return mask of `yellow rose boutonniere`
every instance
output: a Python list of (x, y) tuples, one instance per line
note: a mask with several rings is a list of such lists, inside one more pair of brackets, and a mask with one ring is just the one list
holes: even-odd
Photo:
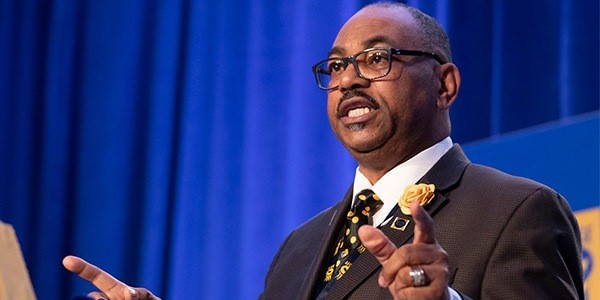
[(427, 184), (422, 183), (418, 184), (408, 185), (405, 189), (403, 194), (398, 202), (401, 210), (405, 215), (410, 215), (410, 204), (415, 201), (419, 202), (421, 206), (424, 206), (431, 202), (434, 197), (435, 188), (435, 184)]

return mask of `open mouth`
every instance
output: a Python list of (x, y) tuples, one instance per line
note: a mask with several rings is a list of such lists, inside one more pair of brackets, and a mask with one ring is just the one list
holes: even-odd
[(338, 108), (338, 116), (341, 118), (359, 118), (368, 114), (376, 110), (377, 108), (375, 103), (366, 98), (360, 97), (355, 97), (341, 102)]
[(378, 108), (376, 101), (371, 97), (362, 91), (360, 90), (352, 90), (345, 93), (341, 99), (338, 108), (338, 117), (348, 119), (348, 118), (352, 119), (359, 118), (363, 116), (367, 115)]

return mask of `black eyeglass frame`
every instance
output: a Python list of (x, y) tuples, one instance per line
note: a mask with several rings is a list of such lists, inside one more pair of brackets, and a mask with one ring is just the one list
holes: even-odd
[(331, 76), (329, 71), (318, 67), (325, 62), (332, 60), (340, 60), (344, 62), (344, 70), (346, 69), (349, 63), (352, 63), (357, 76), (369, 80), (375, 80), (386, 76), (390, 73), (392, 64), (390, 63), (386, 72), (382, 75), (371, 78), (363, 76), (360, 72), (358, 66), (358, 62), (356, 61), (356, 57), (367, 52), (377, 50), (385, 50), (388, 54), (388, 60), (391, 61), (393, 55), (418, 56), (426, 56), (434, 59), (441, 65), (446, 63), (435, 53), (416, 50), (412, 50), (398, 49), (390, 47), (373, 47), (362, 50), (351, 56), (345, 57), (332, 57), (322, 60), (315, 64), (312, 68), (318, 87), (323, 90), (329, 90), (337, 88), (340, 84), (330, 87), (326, 87), (321, 84), (321, 80), (319, 78), (319, 74), (323, 74)]

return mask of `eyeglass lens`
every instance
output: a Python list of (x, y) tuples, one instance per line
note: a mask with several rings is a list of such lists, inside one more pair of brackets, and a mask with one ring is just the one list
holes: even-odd
[(371, 49), (371, 50), (360, 52), (353, 57), (341, 58), (331, 58), (322, 62), (318, 66), (318, 77), (320, 85), (325, 88), (330, 88), (337, 84), (339, 78), (351, 62), (357, 70), (360, 76), (366, 79), (374, 79), (382, 77), (388, 74), (390, 70), (390, 53), (388, 49)]

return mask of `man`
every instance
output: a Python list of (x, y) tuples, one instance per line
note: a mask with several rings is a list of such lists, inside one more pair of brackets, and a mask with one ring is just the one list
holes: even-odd
[[(470, 163), (458, 145), (451, 145), (449, 109), (457, 97), (461, 79), (458, 70), (451, 62), (450, 47), (445, 33), (436, 21), (413, 8), (393, 3), (380, 3), (365, 7), (353, 16), (341, 29), (326, 60), (314, 66), (319, 87), (328, 91), (328, 114), (331, 126), (337, 137), (358, 163), (354, 183), (342, 201), (319, 214), (292, 232), (285, 241), (274, 259), (266, 279), (261, 299), (458, 299), (462, 298), (529, 299), (562, 299), (583, 298), (583, 280), (580, 260), (581, 246), (578, 226), (565, 200), (555, 192), (540, 184)], [(146, 289), (132, 289), (101, 270), (76, 257), (66, 257), (64, 263), (67, 268), (95, 284), (103, 293), (90, 294), (96, 298), (125, 299), (150, 299), (151, 295)], [(418, 182), (425, 184), (416, 188), (417, 201), (406, 196), (405, 187)], [(361, 226), (357, 238), (353, 235), (362, 221), (372, 225)]]
[[(446, 299), (451, 298), (518, 299), (571, 299), (584, 297), (580, 258), (581, 246), (578, 226), (565, 200), (555, 192), (540, 184), (470, 163), (458, 145), (453, 146), (449, 138), (450, 132), (449, 108), (456, 99), (460, 84), (459, 70), (452, 62), (447, 36), (436, 22), (416, 9), (393, 3), (381, 3), (365, 7), (353, 16), (338, 33), (328, 59), (314, 67), (320, 87), (328, 90), (328, 115), (333, 132), (359, 164), (354, 183), (344, 200), (305, 223), (290, 234), (275, 257), (266, 279), (262, 299)], [(384, 203), (372, 218), (374, 227), (362, 226), (359, 232), (360, 241), (368, 249), (342, 268), (347, 252), (332, 259), (342, 248), (335, 243), (353, 243), (342, 238), (346, 216), (356, 195), (363, 189), (372, 189)], [(417, 182), (435, 185), (435, 196), (424, 208), (413, 202), (406, 214), (396, 208), (405, 186)]]

